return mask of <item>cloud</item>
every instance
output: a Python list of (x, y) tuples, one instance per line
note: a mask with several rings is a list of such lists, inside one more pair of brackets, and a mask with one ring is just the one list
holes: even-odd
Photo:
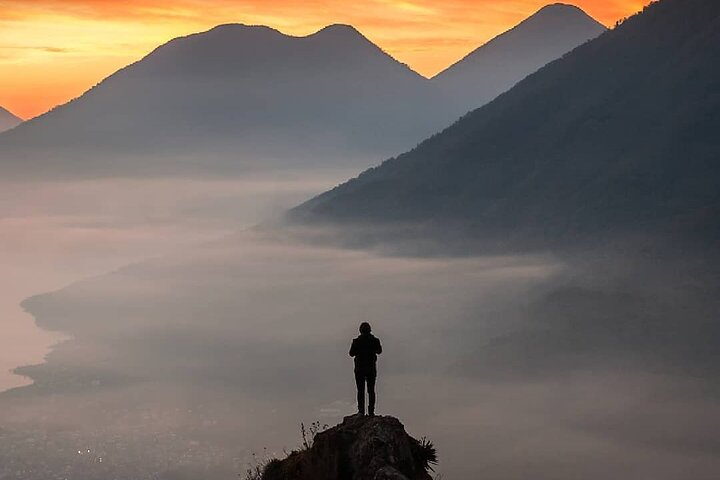
[[(359, 323), (368, 319), (385, 345), (379, 381), (381, 411), (401, 416), (413, 433), (430, 436), (439, 447), (442, 473), (457, 478), (603, 479), (620, 476), (630, 468), (639, 476), (670, 480), (689, 470), (695, 479), (715, 479), (720, 468), (715, 458), (717, 422), (717, 364), (704, 362), (719, 338), (711, 322), (717, 309), (717, 282), (699, 261), (686, 258), (671, 262), (594, 252), (564, 256), (488, 256), (455, 258), (393, 257), (365, 251), (299, 243), (286, 231), (253, 231), (123, 269), (29, 301), (25, 304), (43, 325), (73, 333), (74, 340), (55, 350), (45, 365), (23, 370), (38, 381), (35, 387), (16, 393), (23, 402), (5, 404), (4, 414), (28, 419), (17, 431), (26, 431), (42, 415), (58, 423), (46, 443), (52, 447), (72, 439), (105, 446), (103, 435), (112, 437), (118, 472), (135, 464), (157, 473), (183, 452), (183, 439), (205, 439), (198, 459), (175, 464), (198, 467), (211, 450), (217, 463), (225, 465), (240, 452), (267, 446), (271, 452), (293, 447), (297, 422), (320, 418), (330, 424), (352, 410), (352, 378), (347, 346)], [(104, 426), (100, 435), (75, 433), (81, 423), (93, 433), (100, 422)], [(134, 458), (130, 443), (143, 446), (143, 458)], [(165, 432), (174, 432), (159, 449), (156, 439)]]
[(487, 341), (458, 362), (457, 369), (470, 375), (489, 378), (510, 377), (524, 378), (550, 376), (590, 368), (631, 368), (660, 373), (716, 380), (720, 377), (720, 364), (714, 346), (720, 337), (720, 327), (714, 319), (720, 306), (720, 286), (710, 260), (706, 263), (682, 254), (670, 260), (666, 258), (654, 260), (637, 257), (601, 255), (594, 259), (591, 252), (582, 267), (573, 269), (570, 274), (547, 285), (518, 316), (525, 325)]
[[(47, 46), (25, 45), (0, 45), (0, 51), (5, 50), (13, 51), (14, 50), (33, 50), (51, 53), (67, 53), (73, 50), (68, 48)], [(12, 55), (8, 53), (7, 55)]]

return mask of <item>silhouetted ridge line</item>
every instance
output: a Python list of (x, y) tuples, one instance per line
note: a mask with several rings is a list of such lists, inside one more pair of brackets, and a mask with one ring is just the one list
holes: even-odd
[(6, 131), (11, 129), (17, 126), (23, 122), (23, 120), (8, 110), (0, 106), (0, 132)]
[(434, 85), (381, 50), (352, 27), (336, 24), (304, 37), (292, 37), (267, 27), (227, 24), (202, 33), (177, 38), (159, 47), (140, 61), (116, 72), (79, 98), (34, 120), (11, 134), (0, 136), (0, 148), (3, 152), (2, 167), (10, 172), (37, 169), (48, 175), (94, 175), (104, 172), (134, 175), (167, 171), (209, 174), (239, 173), (248, 168), (301, 168), (309, 166), (364, 167), (376, 159), (407, 148), (452, 121), (458, 114), (445, 104)]
[(605, 27), (577, 7), (563, 4), (555, 4), (546, 6), (511, 29), (495, 37), (434, 77), (433, 81), (443, 89), (449, 100), (458, 104), (466, 103), (469, 110), (481, 106), (543, 66), (606, 31)]
[(421, 145), (304, 204), (291, 213), (290, 218), (306, 222), (333, 222), (380, 225), (417, 224), (442, 226), (483, 238), (496, 238), (499, 243), (547, 245), (631, 232), (659, 232), (710, 239), (720, 232), (717, 213), (720, 209), (720, 136), (720, 96), (716, 94), (720, 78), (720, 3), (708, 0), (664, 0), (648, 6), (643, 13), (540, 70), (491, 103), (475, 111)]
[[(563, 38), (556, 53), (543, 50), (537, 60), (537, 39), (500, 54), (510, 72), (492, 78), (471, 69), (456, 76), (469, 88), (461, 88), (426, 78), (394, 59), (350, 25), (331, 25), (306, 36), (294, 37), (265, 26), (224, 24), (207, 31), (171, 40), (140, 60), (114, 73), (78, 98), (0, 136), (0, 167), (4, 176), (73, 176), (216, 175), (241, 174), (253, 170), (341, 167), (362, 168), (403, 151), (450, 124), (461, 115), (510, 87), (514, 82), (583, 41), (587, 36)], [(549, 23), (543, 36), (552, 36), (555, 26)], [(584, 22), (580, 29), (593, 27), (592, 22)]]

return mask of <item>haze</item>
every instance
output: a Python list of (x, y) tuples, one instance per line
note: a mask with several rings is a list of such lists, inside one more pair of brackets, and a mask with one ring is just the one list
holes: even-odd
[[(717, 292), (697, 293), (678, 270), (694, 278), (704, 268), (685, 262), (672, 272), (651, 271), (637, 279), (637, 260), (588, 251), (571, 257), (533, 255), (448, 258), (393, 257), (297, 241), (285, 233), (259, 230), (237, 234), (33, 298), (23, 303), (45, 328), (70, 332), (74, 340), (58, 347), (43, 365), (19, 370), (37, 381), (33, 386), (3, 396), (3, 465), (33, 464), (33, 479), (67, 464), (66, 473), (82, 478), (132, 478), (152, 472), (162, 478), (228, 478), (253, 461), (252, 455), (279, 454), (299, 443), (299, 421), (333, 423), (354, 410), (346, 347), (360, 321), (372, 321), (385, 345), (380, 386), (382, 411), (398, 413), (416, 432), (431, 432), (443, 455), (440, 472), (449, 477), (515, 478), (537, 472), (542, 479), (602, 479), (631, 470), (644, 477), (673, 479), (690, 470), (696, 479), (711, 479), (717, 472), (717, 404), (705, 381), (716, 377), (718, 366), (710, 352), (678, 350), (665, 330), (695, 343), (706, 333), (707, 312), (717, 308)], [(616, 321), (630, 316), (657, 325), (652, 337), (642, 327), (615, 337)], [(33, 461), (37, 454), (33, 437), (43, 431), (43, 461)], [(675, 305), (689, 305), (679, 331)]]
[[(361, 322), (370, 322), (385, 347), (379, 361), (377, 414), (397, 416), (414, 437), (428, 437), (438, 448), (437, 479), (539, 480), (720, 479), (720, 360), (717, 348), (720, 337), (720, 168), (720, 95), (720, 4), (714, 0), (659, 0), (610, 30), (604, 27), (644, 6), (629, 0), (545, 6), (535, 0), (464, 2), (228, 2), (52, 2), (2, 2), (0, 26), (0, 105), (30, 118), (131, 62), (74, 101), (0, 133), (0, 479), (1, 480), (225, 480), (301, 446), (301, 424), (333, 425), (357, 411), (349, 346)], [(56, 88), (39, 88), (51, 78)]]
[(347, 176), (345, 170), (312, 175), (275, 171), (272, 178), (249, 175), (245, 180), (197, 180), (172, 178), (149, 180), (99, 180), (26, 182), (1, 182), (0, 199), (0, 257), (3, 267), (3, 287), (0, 292), (0, 310), (3, 320), (2, 351), (0, 358), (0, 391), (28, 382), (9, 371), (20, 365), (40, 362), (49, 345), (64, 336), (48, 334), (35, 328), (30, 317), (19, 307), (22, 300), (40, 291), (56, 289), (80, 279), (105, 273), (135, 261), (172, 251), (179, 247), (210, 239), (275, 216), (286, 208)]

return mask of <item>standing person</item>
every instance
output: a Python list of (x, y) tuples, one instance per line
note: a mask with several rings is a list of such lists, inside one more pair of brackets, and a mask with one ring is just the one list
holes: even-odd
[(375, 390), (375, 386), (377, 374), (377, 355), (382, 353), (382, 347), (379, 339), (371, 334), (371, 327), (369, 323), (363, 322), (359, 328), (360, 334), (357, 338), (353, 339), (349, 354), (350, 356), (354, 357), (354, 370), (357, 389), (358, 415), (365, 415), (365, 385), (367, 385), (368, 396), (369, 400), (368, 411), (369, 416), (374, 416), (375, 404), (376, 399)]

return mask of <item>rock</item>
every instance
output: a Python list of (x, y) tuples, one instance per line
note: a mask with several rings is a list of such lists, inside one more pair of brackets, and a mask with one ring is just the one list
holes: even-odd
[(421, 442), (408, 435), (402, 423), (396, 418), (389, 416), (366, 417), (354, 415), (344, 418), (342, 423), (316, 435), (310, 448), (293, 452), (285, 459), (271, 461), (264, 470), (261, 480), (430, 480), (430, 465), (436, 463), (436, 451), (430, 442)]

